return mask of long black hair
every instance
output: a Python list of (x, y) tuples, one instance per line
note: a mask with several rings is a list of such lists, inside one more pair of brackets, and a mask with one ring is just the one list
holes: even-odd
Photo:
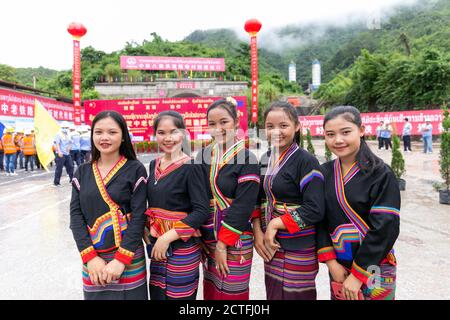
[[(291, 121), (293, 121), (296, 128), (299, 124), (300, 124), (296, 110), (294, 106), (288, 102), (280, 101), (275, 101), (265, 110), (264, 115), (264, 122), (266, 121), (268, 114), (272, 111), (280, 109), (284, 111)], [(300, 133), (301, 127), (300, 130), (299, 130), (295, 132), (294, 141), (298, 144), (300, 144)]]
[(96, 123), (101, 120), (109, 117), (113, 119), (119, 126), (121, 130), (122, 134), (122, 142), (119, 149), (119, 154), (126, 157), (129, 160), (137, 160), (136, 154), (133, 147), (126, 122), (122, 115), (116, 111), (110, 110), (106, 110), (97, 114), (94, 119), (92, 123), (91, 137), (92, 153), (92, 161), (98, 161), (101, 155), (99, 150), (95, 146), (93, 139), (94, 131)]
[(234, 98), (228, 97), (229, 98), (224, 98), (216, 101), (214, 102), (208, 107), (207, 112), (207, 118), (208, 116), (210, 111), (219, 107), (227, 111), (228, 114), (233, 118), (235, 125), (238, 125), (238, 123), (237, 104), (236, 100)]
[[(376, 156), (370, 149), (365, 140), (365, 136), (362, 136), (361, 139), (360, 149), (356, 155), (356, 160), (360, 168), (363, 172), (370, 173), (379, 168), (384, 164), (383, 160)], [(352, 106), (337, 106), (327, 113), (324, 118), (323, 128), (327, 122), (338, 117), (344, 118), (345, 120), (354, 124), (359, 128), (363, 127), (362, 126), (362, 122), (359, 110)]]
[(177, 112), (172, 110), (168, 110), (162, 112), (158, 114), (154, 121), (154, 127), (153, 125), (154, 133), (155, 136), (158, 128), (158, 126), (162, 119), (168, 117), (172, 119), (174, 125), (183, 132), (184, 136), (182, 144), (182, 151), (188, 155), (190, 156), (191, 154), (191, 150), (184, 120), (180, 113)]

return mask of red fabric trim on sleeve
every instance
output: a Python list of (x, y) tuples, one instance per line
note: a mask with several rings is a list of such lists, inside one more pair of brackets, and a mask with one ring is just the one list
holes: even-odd
[(258, 208), (254, 210), (253, 211), (251, 216), (251, 220), (255, 219), (256, 218), (261, 218), (262, 214), (261, 210), (262, 209)]
[(240, 235), (236, 233), (235, 233), (228, 229), (224, 227), (221, 227), (221, 228), (218, 235), (218, 240), (221, 241), (229, 246), (235, 246), (238, 241), (239, 241), (240, 237)]
[(134, 255), (134, 253), (120, 247), (119, 247), (116, 253), (115, 254), (114, 259), (115, 259), (125, 264), (126, 265), (130, 265), (132, 262)]
[(371, 274), (365, 270), (360, 267), (354, 262), (351, 269), (351, 273), (359, 280), (365, 284), (367, 285), (369, 281)]
[(337, 257), (333, 247), (326, 247), (319, 250), (318, 251), (318, 261), (322, 263), (330, 260), (337, 259)]
[(292, 234), (300, 231), (301, 230), (298, 225), (295, 221), (290, 214), (287, 213), (279, 217), (281, 218), (281, 219), (286, 228), (287, 228), (288, 232)]
[(96, 251), (93, 246), (87, 248), (80, 253), (81, 254), (82, 262), (85, 264), (94, 258), (98, 256), (97, 252)]

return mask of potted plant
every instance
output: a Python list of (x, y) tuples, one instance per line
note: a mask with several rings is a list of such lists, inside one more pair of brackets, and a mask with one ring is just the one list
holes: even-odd
[(314, 157), (315, 155), (315, 150), (312, 143), (312, 138), (311, 133), (309, 127), (307, 130), (307, 148), (308, 152), (312, 154)]
[(440, 164), (440, 170), (441, 176), (444, 181), (441, 185), (439, 192), (439, 202), (442, 204), (450, 204), (450, 120), (448, 107), (444, 105), (443, 115), (443, 119), (442, 123), (443, 131), (441, 135), (440, 158), (439, 162)]
[(144, 153), (148, 153), (150, 150), (148, 141), (144, 141), (143, 144), (143, 149)]
[(150, 153), (157, 153), (157, 142), (153, 141), (150, 141), (149, 146)]
[(300, 146), (303, 150), (304, 148), (304, 139), (303, 128), (301, 125), (299, 133), (300, 135)]
[(331, 161), (332, 157), (332, 154), (326, 143), (325, 144), (325, 158), (326, 162), (327, 162)]
[(399, 187), (402, 192), (406, 189), (406, 181), (400, 177), (405, 173), (405, 162), (402, 154), (400, 151), (400, 140), (398, 136), (397, 135), (393, 135), (393, 142), (392, 153), (391, 168), (393, 171), (399, 183)]

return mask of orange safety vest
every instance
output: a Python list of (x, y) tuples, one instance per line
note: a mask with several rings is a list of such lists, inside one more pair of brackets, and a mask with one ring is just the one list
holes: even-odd
[(34, 145), (34, 141), (33, 137), (29, 136), (27, 136), (22, 139), (23, 144), (23, 154), (26, 156), (36, 155), (36, 150)]
[(21, 148), (21, 142), (23, 138), (23, 136), (19, 135), (15, 135), (14, 138), (14, 142), (16, 150), (16, 152), (20, 152)]
[(2, 141), (4, 149), (4, 154), (15, 154), (17, 151), (11, 134), (4, 134), (2, 138)]
[(3, 151), (3, 144), (1, 138), (0, 140), (0, 151), (4, 152)]

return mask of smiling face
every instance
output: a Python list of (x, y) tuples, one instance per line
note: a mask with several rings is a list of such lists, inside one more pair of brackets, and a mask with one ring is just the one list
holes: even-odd
[(217, 107), (208, 112), (208, 129), (210, 134), (219, 145), (227, 145), (233, 142), (236, 136), (237, 124), (233, 118), (228, 111), (221, 107)]
[(364, 135), (364, 126), (359, 127), (351, 121), (347, 120), (341, 115), (326, 122), (324, 129), (325, 133), (325, 141), (329, 149), (338, 157), (342, 159), (354, 159), (360, 148), (361, 143), (361, 139)]
[(162, 152), (166, 154), (173, 155), (177, 154), (181, 149), (183, 140), (185, 136), (183, 130), (178, 128), (174, 123), (173, 118), (169, 116), (165, 116), (159, 121), (158, 126), (155, 133), (156, 140)]
[(301, 128), (299, 123), (296, 124), (283, 109), (274, 109), (267, 114), (265, 124), (266, 135), (268, 140), (273, 147), (278, 149), (281, 152), (285, 150), (292, 144), (294, 140), (295, 134)]
[(111, 155), (115, 153), (119, 153), (119, 150), (122, 142), (123, 136), (122, 131), (118, 123), (111, 117), (107, 117), (103, 119), (98, 121), (93, 129), (93, 141), (95, 146), (99, 151), (101, 155)]

